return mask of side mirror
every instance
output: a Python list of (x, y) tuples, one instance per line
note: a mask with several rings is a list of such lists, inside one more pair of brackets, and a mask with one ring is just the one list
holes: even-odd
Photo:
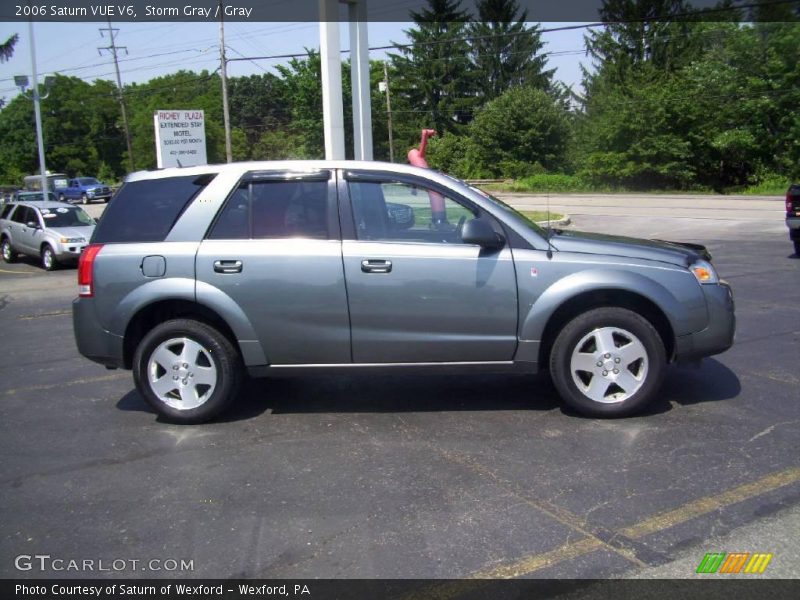
[(487, 249), (497, 249), (502, 248), (505, 243), (504, 238), (495, 232), (493, 228), (487, 220), (478, 218), (467, 221), (464, 225), (462, 232), (462, 242), (470, 244), (475, 244)]
[(26, 223), (27, 227), (34, 229), (39, 229), (40, 227), (39, 223), (35, 221), (29, 221)]

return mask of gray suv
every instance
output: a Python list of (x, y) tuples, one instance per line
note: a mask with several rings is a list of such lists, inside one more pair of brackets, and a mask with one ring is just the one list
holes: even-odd
[(78, 265), (79, 295), (73, 305), (75, 335), (81, 354), (110, 368), (132, 369), (137, 389), (159, 414), (174, 422), (197, 423), (214, 417), (235, 399), (245, 373), (254, 376), (369, 371), (532, 373), (547, 369), (565, 403), (583, 414), (603, 417), (632, 415), (656, 396), (668, 363), (721, 353), (733, 343), (735, 322), (731, 288), (719, 279), (703, 246), (543, 229), (498, 200), (454, 178), (430, 170), (376, 162), (247, 162), (131, 174), (109, 205)]
[(14, 262), (19, 254), (27, 255), (39, 258), (44, 269), (53, 270), (66, 263), (75, 264), (93, 233), (96, 222), (82, 209), (65, 203), (50, 201), (32, 201), (28, 202), (16, 202), (5, 205), (0, 213), (0, 254), (6, 263)]

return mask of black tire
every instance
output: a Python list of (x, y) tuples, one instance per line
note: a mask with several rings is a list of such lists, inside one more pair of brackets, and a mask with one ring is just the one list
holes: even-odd
[[(238, 350), (227, 337), (214, 328), (204, 323), (189, 319), (176, 319), (162, 323), (151, 330), (141, 341), (136, 349), (133, 360), (133, 370), (134, 380), (138, 391), (159, 415), (172, 422), (180, 424), (194, 424), (208, 421), (226, 409), (238, 394), (243, 377), (243, 368)], [(216, 371), (216, 382), (210, 394), (200, 405), (192, 408), (179, 408), (166, 403), (153, 389), (150, 382), (149, 364), (153, 354), (161, 345), (175, 338), (186, 338), (200, 345)], [(183, 401), (175, 397), (173, 402), (178, 403)], [(159, 377), (157, 371), (153, 377)], [(169, 376), (170, 370), (163, 377)]]
[(53, 271), (58, 269), (60, 265), (59, 264), (54, 251), (50, 245), (46, 244), (42, 247), (41, 254), (41, 262), (42, 268), (48, 271)]
[(793, 240), (794, 251), (796, 256), (800, 257), (800, 240)]
[[(590, 310), (574, 318), (560, 332), (552, 348), (549, 365), (552, 380), (560, 395), (567, 405), (584, 415), (595, 417), (618, 417), (627, 416), (639, 411), (651, 401), (660, 387), (666, 370), (667, 360), (663, 340), (649, 321), (632, 311), (616, 307), (603, 307)], [(576, 367), (575, 372), (571, 368), (574, 355), (577, 365), (580, 358), (592, 357), (588, 368), (597, 370), (593, 372)], [(614, 348), (606, 354), (599, 345), (600, 334), (610, 335)], [(626, 365), (629, 357), (641, 354), (643, 358)], [(633, 391), (628, 393), (617, 382)], [(588, 393), (593, 393), (599, 397), (592, 399)]]
[(7, 238), (3, 238), (3, 239), (0, 243), (0, 253), (5, 263), (12, 263), (16, 261), (18, 254), (12, 247), (10, 242)]
[(59, 195), (58, 200), (61, 202), (66, 202), (66, 198), (64, 194), (62, 193), (60, 194)]
[(90, 202), (86, 193), (83, 193), (81, 196), (81, 203), (85, 205), (86, 205)]

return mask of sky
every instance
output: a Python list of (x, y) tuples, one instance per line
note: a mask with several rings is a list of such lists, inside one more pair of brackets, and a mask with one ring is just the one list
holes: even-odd
[[(119, 51), (121, 76), (123, 83), (141, 82), (182, 69), (197, 71), (205, 69), (213, 71), (219, 67), (219, 27), (217, 23), (158, 22), (153, 23), (114, 23), (117, 45), (128, 49)], [(115, 80), (113, 62), (109, 52), (98, 53), (98, 48), (109, 45), (108, 33), (102, 38), (99, 29), (108, 26), (102, 23), (41, 23), (34, 23), (34, 33), (37, 70), (41, 81), (44, 74), (55, 73), (79, 77), (89, 82), (99, 79)], [(305, 52), (304, 48), (318, 49), (319, 43), (319, 23), (226, 22), (225, 27), (225, 42), (228, 58), (281, 55)], [(556, 68), (556, 78), (580, 92), (580, 63), (589, 64), (582, 47), (585, 28), (543, 34), (544, 51), (555, 54), (549, 58), (548, 68)], [(20, 36), (13, 57), (0, 65), (0, 97), (10, 101), (18, 92), (13, 80), (14, 75), (31, 75), (30, 36), (27, 22), (1, 22), (0, 27), (0, 43), (15, 33)], [(403, 30), (412, 27), (409, 23), (387, 23), (369, 22), (368, 27), (369, 47), (407, 42)], [(230, 61), (227, 76), (240, 76), (274, 71), (274, 66), (287, 60)], [(345, 22), (340, 35), (342, 49), (349, 49), (349, 34)], [(573, 23), (542, 23), (543, 28), (577, 25)], [(381, 60), (385, 55), (385, 51), (372, 51), (369, 58)]]

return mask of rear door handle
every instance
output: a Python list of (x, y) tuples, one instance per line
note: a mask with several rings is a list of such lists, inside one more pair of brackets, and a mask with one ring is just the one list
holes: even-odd
[(218, 260), (213, 263), (214, 272), (228, 274), (241, 273), (242, 271), (243, 264), (241, 260)]
[(361, 261), (361, 271), (367, 273), (389, 273), (392, 269), (392, 265), (391, 261), (382, 259), (366, 259)]

